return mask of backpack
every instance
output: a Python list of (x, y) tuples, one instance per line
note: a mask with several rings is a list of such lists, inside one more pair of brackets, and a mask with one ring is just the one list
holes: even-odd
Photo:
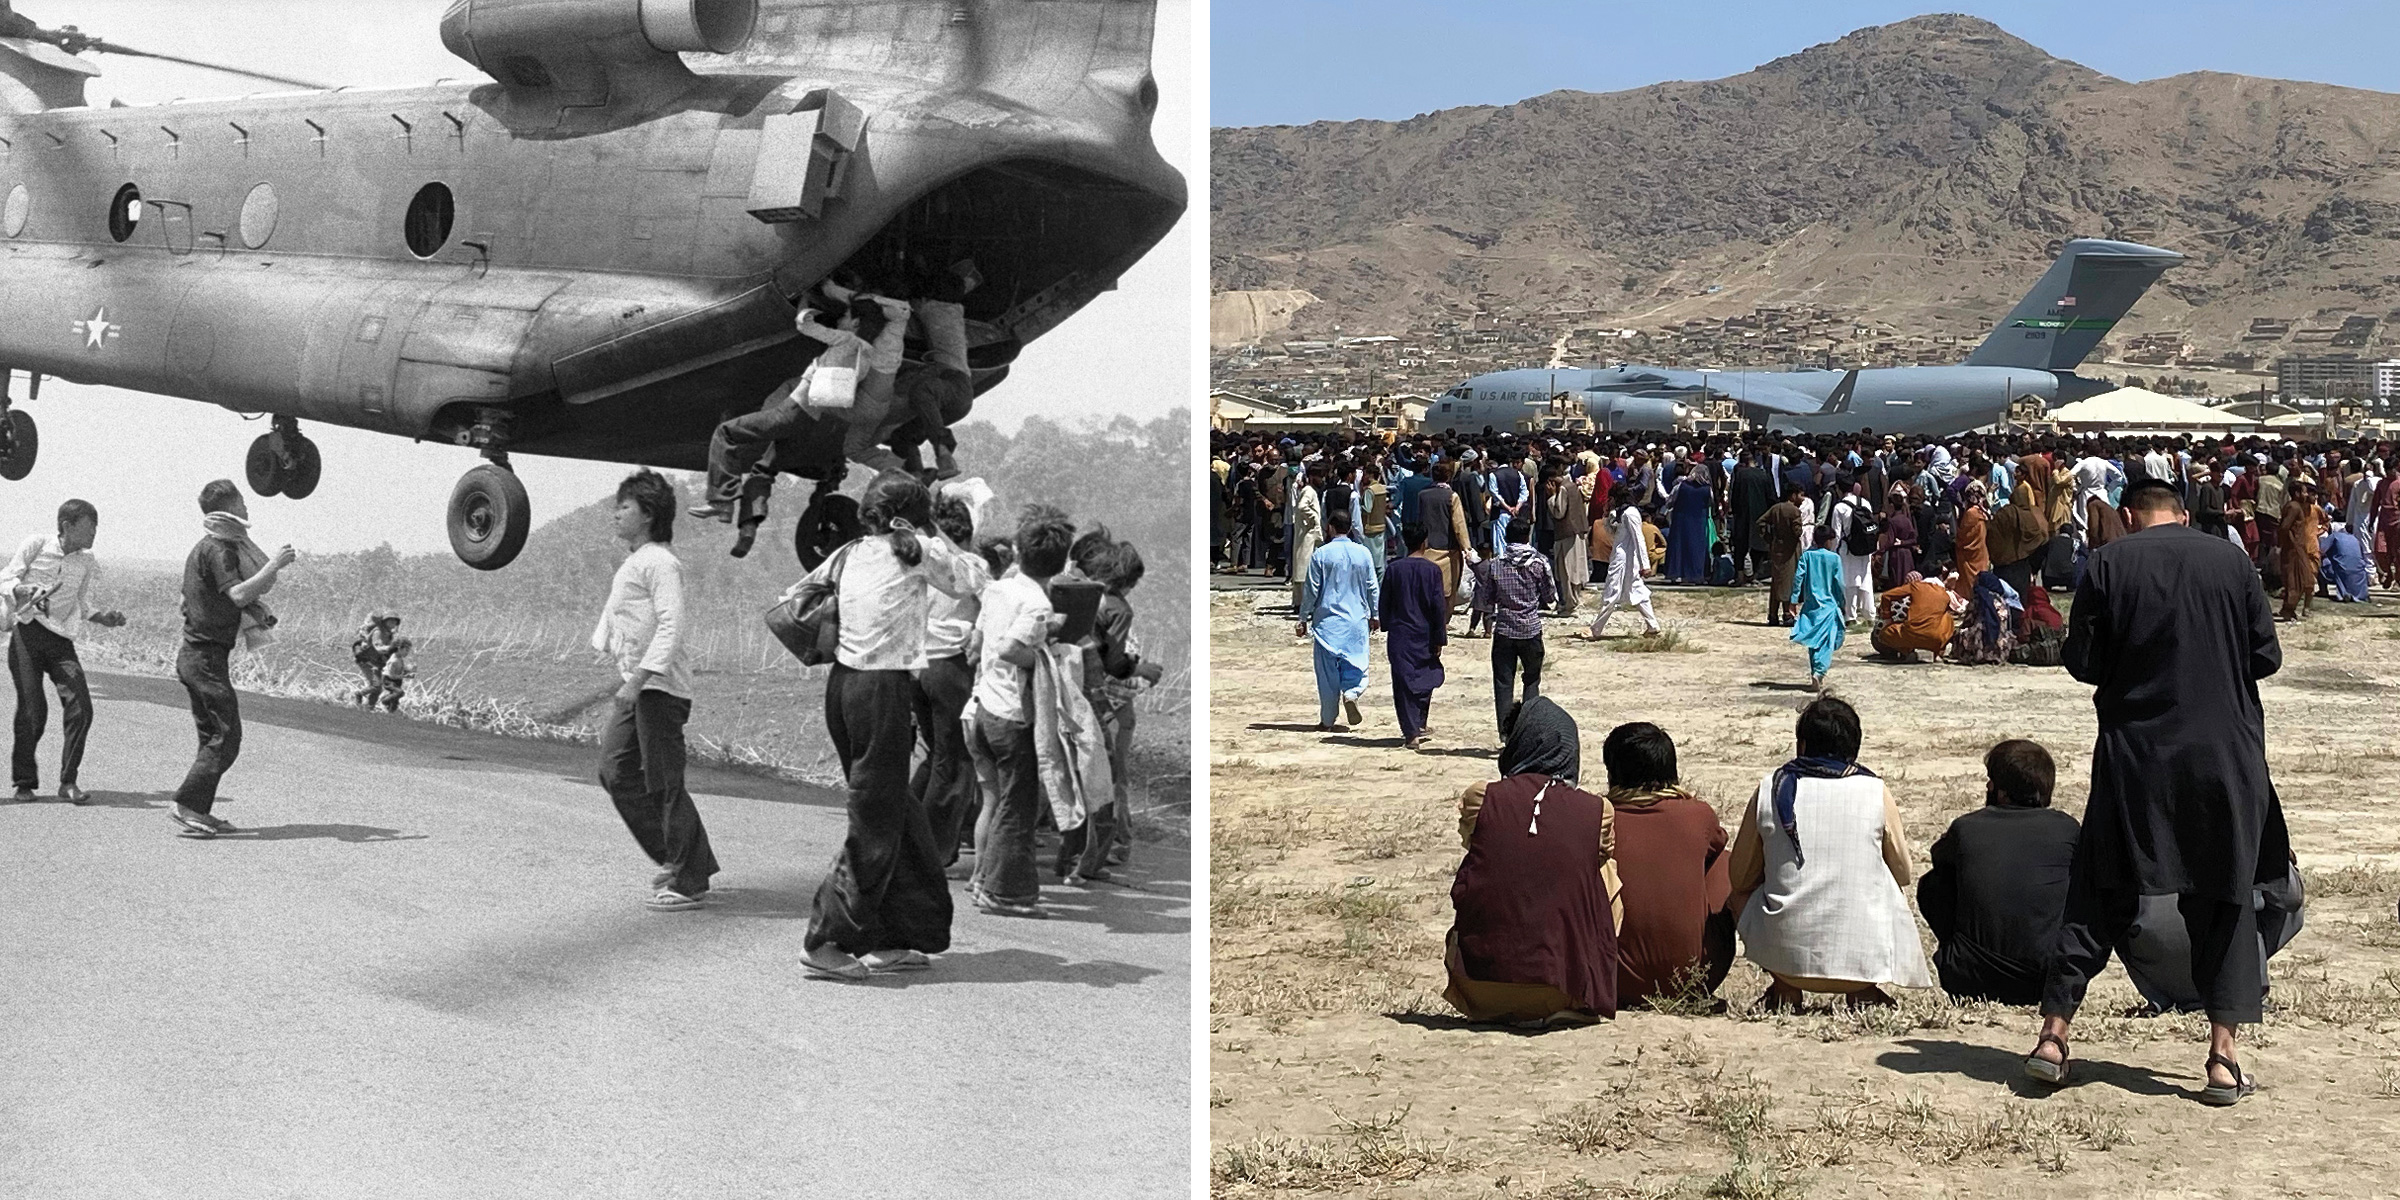
[(1844, 546), (1851, 556), (1862, 557), (1873, 554), (1876, 550), (1882, 526), (1868, 506), (1852, 503), (1851, 507), (1853, 512)]
[(765, 619), (770, 632), (804, 665), (815, 666), (835, 662), (839, 643), (839, 589), (841, 573), (848, 555), (860, 543), (854, 540), (837, 552), (823, 582), (806, 580), (769, 610)]

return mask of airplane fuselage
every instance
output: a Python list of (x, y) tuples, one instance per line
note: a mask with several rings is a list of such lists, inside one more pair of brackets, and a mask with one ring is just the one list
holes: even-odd
[[(1800, 433), (1845, 433), (1870, 429), (1877, 433), (1945, 436), (1997, 423), (2012, 402), (2030, 396), (2055, 401), (2062, 385), (2059, 374), (2032, 368), (1961, 366), (1881, 367), (1861, 370), (1707, 371), (1708, 390), (1741, 404), (1745, 389), (1752, 383), (1803, 394), (1821, 402), (1822, 412), (1801, 414), (1746, 407), (1743, 414), (1765, 429)], [(1425, 421), (1428, 428), (1445, 431), (1508, 430), (1549, 415), (1550, 398), (1562, 392), (1580, 399), (1595, 425), (1610, 431), (1669, 431), (1688, 424), (1706, 402), (1698, 387), (1683, 389), (1642, 383), (1641, 368), (1521, 368), (1478, 376), (1436, 400)]]

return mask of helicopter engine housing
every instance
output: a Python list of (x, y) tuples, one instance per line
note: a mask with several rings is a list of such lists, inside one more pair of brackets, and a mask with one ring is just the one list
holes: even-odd
[(729, 53), (744, 46), (757, 20), (758, 0), (457, 0), (441, 19), (441, 34), (445, 47), (514, 91), (567, 94), (575, 104), (633, 99), (622, 92), (650, 90), (639, 84), (691, 78), (677, 56), (682, 53)]

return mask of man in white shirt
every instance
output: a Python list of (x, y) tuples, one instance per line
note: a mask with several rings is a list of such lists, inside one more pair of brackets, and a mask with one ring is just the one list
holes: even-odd
[(2096, 448), (2072, 467), (2075, 491), (2072, 508), (2077, 543), (2084, 543), (2087, 534), (2086, 501), (2096, 495), (2105, 500), (2110, 491), (2125, 484), (2124, 472), (2108, 459), (2101, 457)]
[(599, 778), (640, 847), (660, 868), (645, 906), (657, 911), (684, 911), (701, 907), (717, 867), (703, 823), (685, 784), (686, 751), (684, 728), (690, 714), (692, 689), (684, 646), (687, 631), (681, 562), (670, 550), (677, 497), (671, 484), (647, 468), (624, 479), (617, 491), (613, 533), (631, 551), (612, 579), (611, 594), (590, 644), (614, 660), (623, 681), (601, 739)]
[(1034, 658), (1061, 622), (1048, 599), (1047, 583), (1066, 567), (1074, 536), (1073, 526), (1055, 512), (1034, 509), (1020, 522), (1015, 539), (1019, 570), (982, 590), (976, 627), (982, 645), (972, 704), (976, 716), (971, 741), (978, 756), (992, 762), (999, 788), (986, 802), (987, 819), (979, 823), (977, 864), (969, 889), (970, 900), (982, 911), (1012, 916), (1039, 916), (1039, 877), (1034, 835), (1042, 793), (1033, 731), (1034, 705), (1029, 682)]
[(57, 514), (58, 533), (27, 538), (0, 573), (0, 613), (13, 636), (8, 647), (8, 663), (16, 694), (12, 766), (15, 802), (32, 801), (39, 786), (35, 751), (48, 723), (48, 701), (43, 685), (46, 679), (57, 689), (64, 725), (59, 774), (59, 796), (77, 805), (89, 804), (89, 795), (78, 785), (78, 774), (92, 718), (92, 703), (73, 640), (87, 619), (100, 625), (123, 624), (121, 615), (89, 612), (89, 585), (96, 565), (89, 550), (96, 536), (97, 511), (90, 503), (75, 498), (64, 503)]
[[(1878, 520), (1864, 492), (1864, 480), (1852, 480), (1849, 492), (1834, 503), (1829, 522), (1837, 540), (1835, 547), (1841, 565), (1842, 583), (1842, 606), (1845, 623), (1871, 619), (1875, 616), (1875, 595), (1872, 581), (1873, 541), (1880, 532)], [(1865, 525), (1858, 542), (1869, 547), (1866, 553), (1856, 552), (1852, 544), (1854, 525)]]

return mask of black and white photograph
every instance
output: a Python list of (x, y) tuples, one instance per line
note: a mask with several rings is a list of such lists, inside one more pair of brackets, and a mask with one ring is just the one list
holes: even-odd
[(1202, 15), (1171, 0), (0, 0), (0, 631), (14, 696), (0, 839), (22, 871), (0, 906), (0, 1197), (1185, 1196), (1194, 1184), (1193, 510)]

